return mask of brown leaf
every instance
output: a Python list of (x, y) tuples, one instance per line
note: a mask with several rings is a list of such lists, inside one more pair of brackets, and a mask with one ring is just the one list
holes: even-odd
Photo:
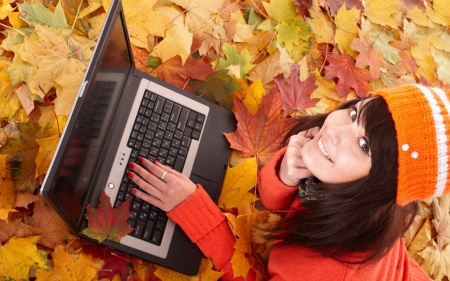
[(25, 191), (20, 191), (22, 192), (17, 192), (16, 198), (16, 202), (15, 207), (19, 207), (28, 208), (28, 205), (34, 202), (36, 202), (38, 201), (38, 197), (30, 193)]
[(22, 218), (16, 218), (14, 219), (10, 218), (7, 222), (3, 220), (0, 220), (0, 242), (3, 244), (7, 242), (10, 238), (14, 236), (18, 238), (24, 238), (30, 236), (35, 236), (40, 234), (44, 231), (42, 229), (36, 228), (26, 224), (22, 223)]
[(35, 204), (33, 210), (33, 215), (28, 218), (29, 225), (38, 228), (43, 229), (39, 243), (40, 244), (47, 247), (52, 249), (56, 247), (56, 246), (65, 242), (65, 240), (72, 239), (74, 238), (66, 224), (52, 208), (48, 206), (42, 197), (38, 194), (38, 200)]

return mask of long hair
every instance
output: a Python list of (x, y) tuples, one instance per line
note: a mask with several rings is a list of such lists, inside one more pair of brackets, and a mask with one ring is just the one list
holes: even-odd
[[(360, 264), (381, 259), (392, 247), (396, 240), (401, 237), (411, 224), (417, 212), (417, 203), (412, 203), (404, 207), (396, 204), (398, 166), (398, 153), (395, 127), (391, 115), (383, 98), (376, 97), (364, 104), (359, 113), (359, 121), (365, 129), (369, 142), (372, 165), (368, 175), (362, 178), (351, 182), (340, 184), (332, 184), (318, 183), (314, 185), (318, 192), (331, 195), (319, 200), (307, 201), (302, 204), (304, 208), (298, 210), (278, 223), (267, 237), (278, 241), (275, 247), (292, 246), (300, 246), (313, 249), (321, 255), (330, 257), (348, 264)], [(286, 145), (289, 137), (300, 132), (316, 126), (322, 127), (327, 115), (300, 117), (297, 124), (292, 128), (283, 141), (282, 145)], [(350, 108), (362, 99), (356, 99), (341, 105), (336, 110)], [(359, 258), (355, 260), (348, 257), (353, 253)]]

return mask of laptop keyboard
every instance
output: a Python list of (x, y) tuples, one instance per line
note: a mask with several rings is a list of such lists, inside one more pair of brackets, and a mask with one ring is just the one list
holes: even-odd
[[(129, 162), (137, 162), (138, 157), (146, 158), (153, 162), (156, 160), (165, 165), (179, 172), (182, 172), (192, 139), (197, 140), (199, 139), (205, 118), (205, 116), (156, 94), (147, 90), (145, 92), (127, 144), (132, 150), (130, 157)], [(134, 196), (131, 192), (132, 188), (140, 189), (128, 178), (127, 173), (130, 170), (127, 168), (123, 176), (121, 185), (114, 206), (118, 206), (125, 200), (131, 197), (130, 206), (131, 215), (128, 220), (128, 224), (135, 229), (130, 235), (160, 246), (168, 218), (165, 212), (154, 206)]]

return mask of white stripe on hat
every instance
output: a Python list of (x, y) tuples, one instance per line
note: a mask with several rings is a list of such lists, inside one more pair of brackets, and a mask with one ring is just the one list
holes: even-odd
[[(416, 84), (415, 86), (419, 88), (422, 92), (429, 103), (434, 121), (434, 126), (436, 134), (436, 138), (438, 165), (437, 177), (436, 190), (432, 197), (441, 196), (444, 192), (447, 180), (447, 169), (448, 165), (447, 146), (446, 144), (447, 140), (446, 130), (445, 126), (439, 105), (435, 98), (435, 96), (430, 90), (430, 89), (422, 85)], [(438, 93), (437, 94), (440, 100), (441, 99), (444, 104), (449, 102), (444, 92), (443, 96)], [(448, 112), (448, 110), (446, 104), (446, 108)]]
[[(442, 177), (442, 183), (439, 184), (438, 188), (435, 193), (435, 196), (442, 196), (445, 189), (447, 183), (448, 159), (448, 152), (447, 139), (448, 141), (447, 135), (445, 131), (445, 124), (444, 127), (444, 132), (442, 138), (438, 140), (438, 151), (439, 157), (445, 158), (441, 167), (441, 163), (439, 163), (438, 172), (439, 173), (438, 180), (439, 182), (439, 178)], [(436, 88), (431, 88), (439, 97), (444, 105), (448, 116), (450, 113), (450, 103), (446, 94), (442, 89)]]

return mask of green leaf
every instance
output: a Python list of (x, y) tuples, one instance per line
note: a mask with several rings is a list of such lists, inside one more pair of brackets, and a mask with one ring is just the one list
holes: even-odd
[(207, 77), (206, 81), (203, 81), (192, 79), (189, 81), (189, 85), (195, 94), (212, 102), (216, 102), (223, 107), (227, 109), (231, 110), (233, 106), (233, 98), (231, 94), (242, 90), (235, 78), (232, 77), (227, 74), (228, 70), (221, 70), (211, 74)]
[(63, 9), (60, 2), (56, 5), (54, 13), (49, 10), (39, 1), (36, 1), (32, 4), (25, 2), (22, 4), (18, 4), (19, 9), (20, 13), (20, 18), (26, 22), (31, 26), (35, 26), (35, 24), (44, 25), (60, 29), (67, 29), (68, 25)]
[(11, 82), (11, 86), (14, 87), (20, 83), (21, 82), (25, 81), (30, 77), (34, 75), (37, 71), (37, 67), (28, 63), (23, 61), (20, 57), (17, 53), (12, 62), (5, 71), (10, 75)]
[(222, 48), (225, 55), (226, 55), (226, 59), (221, 58), (217, 60), (212, 63), (212, 67), (214, 68), (218, 65), (219, 69), (224, 69), (232, 65), (236, 66), (239, 65), (240, 69), (241, 78), (245, 79), (245, 75), (256, 65), (251, 64), (252, 57), (246, 47), (239, 55), (235, 45), (231, 45), (225, 42)]

